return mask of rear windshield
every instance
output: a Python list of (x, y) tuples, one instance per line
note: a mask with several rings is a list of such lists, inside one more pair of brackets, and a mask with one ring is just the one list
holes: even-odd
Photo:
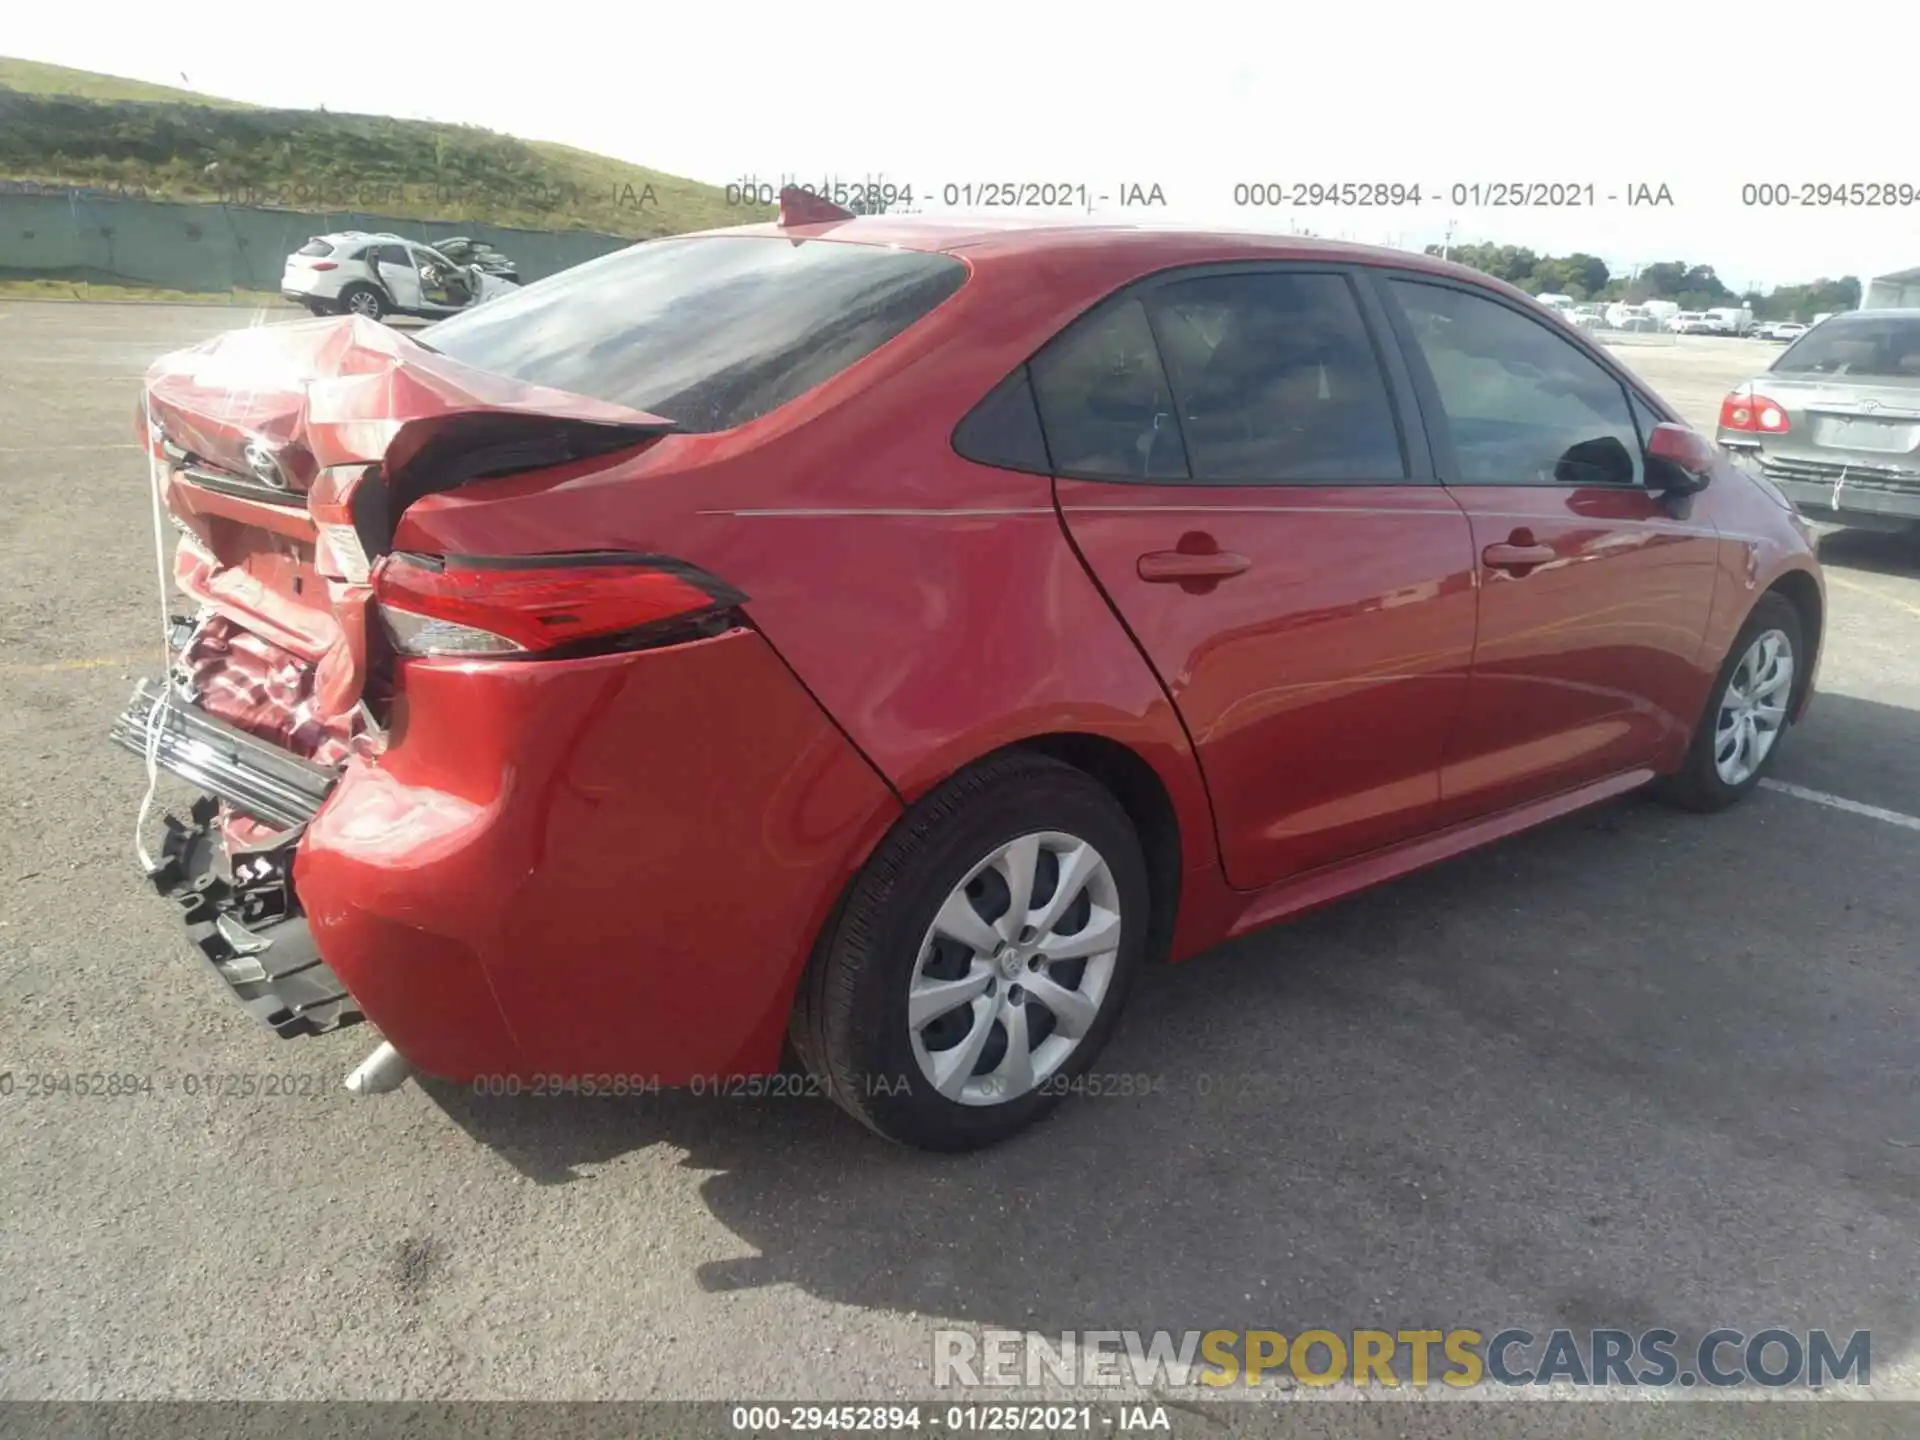
[(713, 236), (648, 241), (577, 267), (421, 331), (427, 346), (469, 365), (662, 415), (694, 434), (728, 429), (760, 417), (827, 380), (909, 327), (961, 287), (967, 267), (950, 256), (843, 242), (743, 236)]
[(314, 239), (299, 249), (298, 254), (303, 256), (316, 257), (323, 257), (332, 254), (334, 248), (332, 244), (324, 240)]
[(1920, 379), (1920, 316), (1865, 315), (1832, 318), (1808, 330), (1785, 351), (1773, 368), (1775, 372)]

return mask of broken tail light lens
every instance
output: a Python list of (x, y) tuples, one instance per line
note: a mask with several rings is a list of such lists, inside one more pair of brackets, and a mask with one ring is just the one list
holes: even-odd
[(1751, 433), (1774, 434), (1788, 434), (1790, 424), (1784, 406), (1764, 396), (1736, 390), (1722, 401), (1719, 423), (1722, 429)]
[(724, 621), (747, 597), (697, 568), (662, 556), (596, 552), (524, 557), (442, 557), (395, 553), (383, 557), (371, 572), (373, 590), (395, 649), (405, 655), (532, 657), (644, 646), (697, 632), (701, 621)]

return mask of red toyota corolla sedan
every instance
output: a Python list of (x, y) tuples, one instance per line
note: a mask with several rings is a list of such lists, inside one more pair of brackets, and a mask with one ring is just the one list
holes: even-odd
[(1811, 696), (1825, 612), (1811, 533), (1776, 489), (1735, 467), (1606, 352), (1507, 285), (1423, 256), (1289, 237), (864, 218), (793, 195), (782, 223), (641, 243), (407, 338), (357, 316), (232, 333), (157, 363), (141, 414), (160, 506), (178, 532), (170, 674), (139, 689), (115, 736), (207, 793), (169, 832), (151, 875), (239, 999), (282, 1035), (369, 1019), (384, 1036), (381, 1064), (493, 1087), (619, 1091), (777, 1072), (789, 1037), (814, 1086), (887, 1137), (952, 1150), (1004, 1138), (1074, 1089), (1109, 1037), (1138, 970), (1649, 782), (1697, 810), (1752, 790)]

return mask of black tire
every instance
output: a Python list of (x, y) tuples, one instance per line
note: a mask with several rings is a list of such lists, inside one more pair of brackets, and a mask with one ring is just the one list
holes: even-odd
[(324, 317), (334, 313), (334, 309), (328, 302), (317, 299), (311, 299), (303, 303), (314, 317)]
[(342, 289), (338, 303), (342, 313), (358, 313), (375, 320), (383, 319), (388, 310), (386, 298), (377, 287), (361, 282), (355, 282)]
[[(1107, 789), (1082, 771), (1045, 757), (1014, 750), (966, 770), (914, 805), (893, 828), (855, 880), (826, 928), (799, 988), (790, 1030), (795, 1049), (809, 1071), (844, 1109), (886, 1138), (931, 1151), (964, 1151), (998, 1142), (1032, 1123), (1055, 1106), (1108, 1040), (1147, 948), (1151, 891), (1140, 842), (1126, 813)], [(1121, 936), (1113, 969), (1093, 1021), (1051, 1077), (1025, 1094), (988, 1104), (964, 1104), (941, 1095), (916, 1059), (908, 1020), (908, 992), (935, 914), (982, 859), (1017, 838), (1049, 830), (1087, 841), (1106, 862), (1118, 902)]]
[(1768, 630), (1779, 630), (1787, 639), (1794, 668), (1789, 714), (1804, 684), (1806, 657), (1802, 624), (1798, 610), (1781, 594), (1771, 591), (1760, 598), (1730, 648), (1715, 679), (1681, 768), (1654, 787), (1657, 796), (1684, 809), (1705, 813), (1725, 809), (1755, 789), (1775, 761), (1790, 725), (1785, 722), (1759, 764), (1739, 783), (1729, 783), (1720, 773), (1715, 756), (1721, 705), (1738, 666), (1756, 639)]

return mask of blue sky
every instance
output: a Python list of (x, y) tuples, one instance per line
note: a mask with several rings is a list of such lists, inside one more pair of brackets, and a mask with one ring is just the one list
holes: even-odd
[[(1599, 253), (1618, 269), (1668, 258), (1715, 265), (1730, 285), (1767, 284), (1920, 265), (1920, 209), (1744, 207), (1743, 182), (1920, 182), (1907, 67), (1890, 60), (1878, 79), (1873, 46), (1892, 10), (1845, 2), (1819, 6), (1614, 3), (1606, 6), (1278, 7), (1193, 0), (1174, 6), (866, 3), (618, 7), (564, 0), (502, 7), (483, 0), (429, 8), (197, 3), (183, 25), (127, 0), (93, 0), (83, 27), (58, 7), (14, 7), (2, 45), (16, 55), (194, 88), (261, 103), (430, 117), (563, 142), (720, 184), (745, 175), (884, 176), (940, 198), (940, 186), (997, 180), (1083, 183), (1110, 194), (1122, 183), (1159, 184), (1169, 221), (1288, 229), (1417, 246), (1442, 236)], [(1237, 182), (1419, 182), (1428, 198), (1417, 210), (1275, 211), (1235, 207)], [(1451, 204), (1451, 186), (1535, 180), (1595, 187), (1595, 209), (1500, 209)], [(1673, 206), (1632, 208), (1605, 198), (1639, 184), (1668, 186)], [(1796, 70), (1793, 54), (1823, 57)]]

